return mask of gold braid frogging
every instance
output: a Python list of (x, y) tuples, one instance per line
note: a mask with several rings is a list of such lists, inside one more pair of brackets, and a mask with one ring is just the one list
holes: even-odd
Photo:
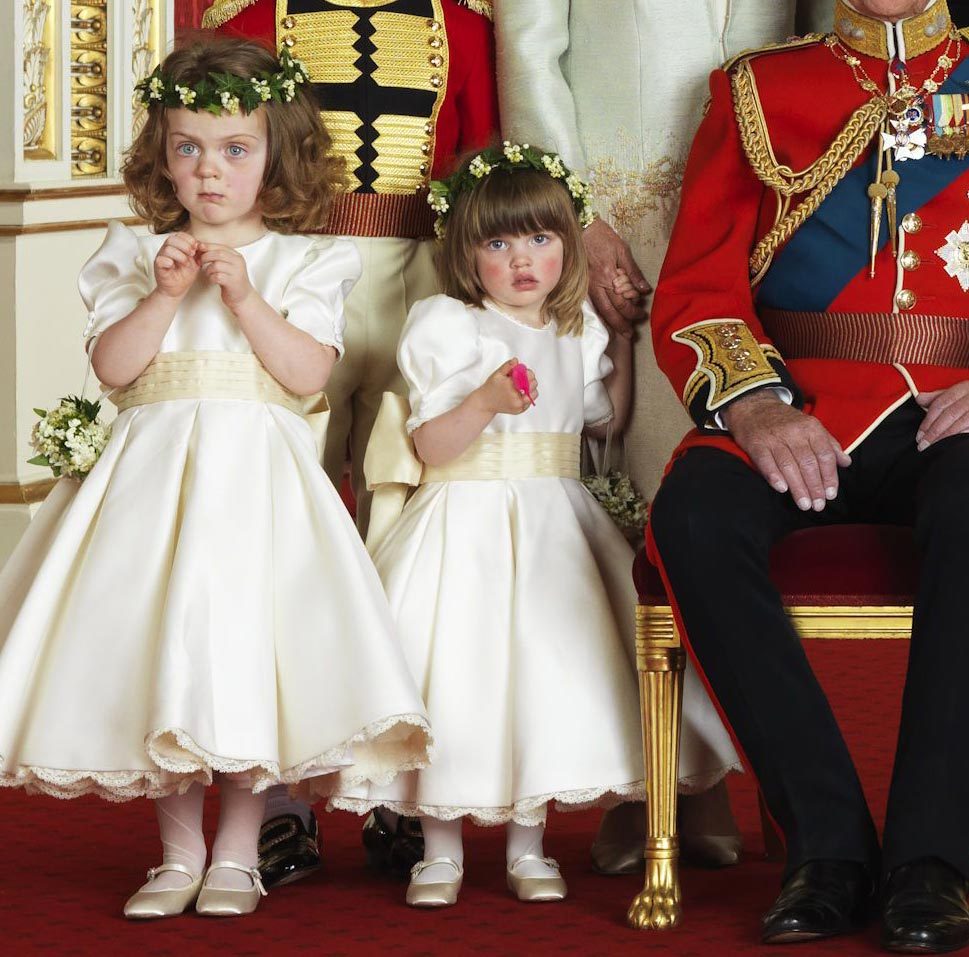
[[(755, 175), (778, 195), (778, 211), (774, 226), (755, 247), (748, 263), (754, 285), (760, 281), (778, 248), (787, 241), (814, 212), (851, 168), (880, 130), (887, 116), (888, 104), (884, 97), (874, 98), (855, 111), (824, 154), (806, 169), (797, 173), (777, 161), (772, 148), (753, 73), (748, 62), (742, 62), (732, 76), (734, 106), (744, 151)], [(788, 211), (791, 197), (805, 192), (809, 193), (793, 212)]]

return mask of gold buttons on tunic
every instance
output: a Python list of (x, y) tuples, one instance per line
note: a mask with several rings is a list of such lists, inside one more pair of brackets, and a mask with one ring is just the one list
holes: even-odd
[(296, 44), (296, 38), (291, 35), (286, 35), (288, 36), (283, 37), (282, 42), (286, 47), (291, 48)]
[(903, 289), (898, 292), (895, 298), (896, 303), (899, 308), (905, 310), (909, 310), (913, 308), (917, 302), (917, 298), (914, 292), (908, 289)]
[(918, 268), (921, 263), (921, 259), (918, 253), (913, 250), (906, 250), (901, 256), (899, 260), (903, 269), (908, 270), (913, 270)]
[(441, 31), (442, 25), (438, 20), (432, 19), (427, 22), (428, 28), (433, 32)]
[(443, 57), (439, 54), (433, 54), (429, 56), (428, 61), (430, 65), (436, 68), (440, 68), (443, 64)]
[(422, 175), (428, 172), (429, 167), (427, 163), (421, 163), (419, 167), (419, 171)]
[(430, 82), (433, 87), (437, 88), (441, 86), (443, 82), (442, 77), (438, 74), (432, 74), (430, 78)]
[(428, 42), (430, 46), (435, 49), (440, 49), (443, 45), (443, 40), (438, 36), (431, 36)]
[(430, 153), (430, 145), (427, 141), (421, 144), (420, 149), (421, 152), (426, 155)]
[(433, 134), (435, 128), (434, 123), (429, 121), (424, 126), (424, 132), (429, 136)]
[(281, 24), (285, 29), (290, 30), (294, 28), (296, 24), (295, 18), (291, 16), (286, 16), (281, 22)]
[(923, 225), (921, 217), (917, 214), (913, 213), (909, 213), (903, 217), (901, 225), (903, 229), (906, 233), (913, 234), (919, 232)]

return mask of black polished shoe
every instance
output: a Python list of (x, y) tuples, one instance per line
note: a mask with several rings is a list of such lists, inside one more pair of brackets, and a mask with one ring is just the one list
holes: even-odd
[(788, 879), (774, 904), (763, 918), (762, 939), (764, 943), (796, 943), (844, 934), (863, 924), (868, 915), (872, 896), (872, 882), (865, 867), (859, 863), (839, 860), (813, 860), (803, 865)]
[(267, 889), (297, 881), (319, 869), (321, 862), (318, 840), (318, 828), (315, 814), (311, 811), (308, 829), (298, 814), (284, 814), (265, 821), (261, 827), (258, 844), (258, 867), (263, 884)]
[(885, 948), (893, 952), (923, 954), (944, 953), (969, 945), (969, 908), (967, 904), (969, 881), (953, 868), (938, 858), (925, 858), (900, 866), (889, 874), (884, 893), (882, 942)]
[(381, 873), (403, 879), (409, 878), (413, 866), (424, 858), (424, 842), (419, 819), (399, 816), (395, 830), (389, 827), (376, 809), (367, 818), (364, 824), (361, 837), (367, 856), (368, 865)]

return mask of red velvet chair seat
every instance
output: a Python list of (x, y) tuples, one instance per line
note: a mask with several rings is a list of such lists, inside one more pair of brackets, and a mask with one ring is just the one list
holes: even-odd
[[(911, 528), (874, 525), (835, 525), (796, 532), (784, 539), (773, 549), (771, 557), (771, 577), (781, 593), (787, 606), (907, 606), (913, 603), (917, 581), (918, 567)], [(641, 549), (636, 557), (633, 573), (640, 604), (666, 606), (669, 602), (660, 575)]]

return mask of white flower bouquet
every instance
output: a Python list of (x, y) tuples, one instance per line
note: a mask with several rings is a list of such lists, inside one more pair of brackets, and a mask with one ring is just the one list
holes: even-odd
[(637, 544), (641, 543), (648, 513), (648, 505), (633, 484), (628, 474), (611, 468), (603, 474), (593, 474), (582, 477), (582, 482), (631, 543)]
[(39, 454), (28, 461), (31, 464), (50, 467), (56, 477), (66, 476), (81, 479), (92, 469), (108, 441), (111, 430), (99, 421), (100, 403), (87, 400), (77, 396), (68, 396), (61, 399), (58, 405), (49, 411), (41, 409), (33, 409), (41, 420), (35, 424), (31, 438), (31, 446)]

